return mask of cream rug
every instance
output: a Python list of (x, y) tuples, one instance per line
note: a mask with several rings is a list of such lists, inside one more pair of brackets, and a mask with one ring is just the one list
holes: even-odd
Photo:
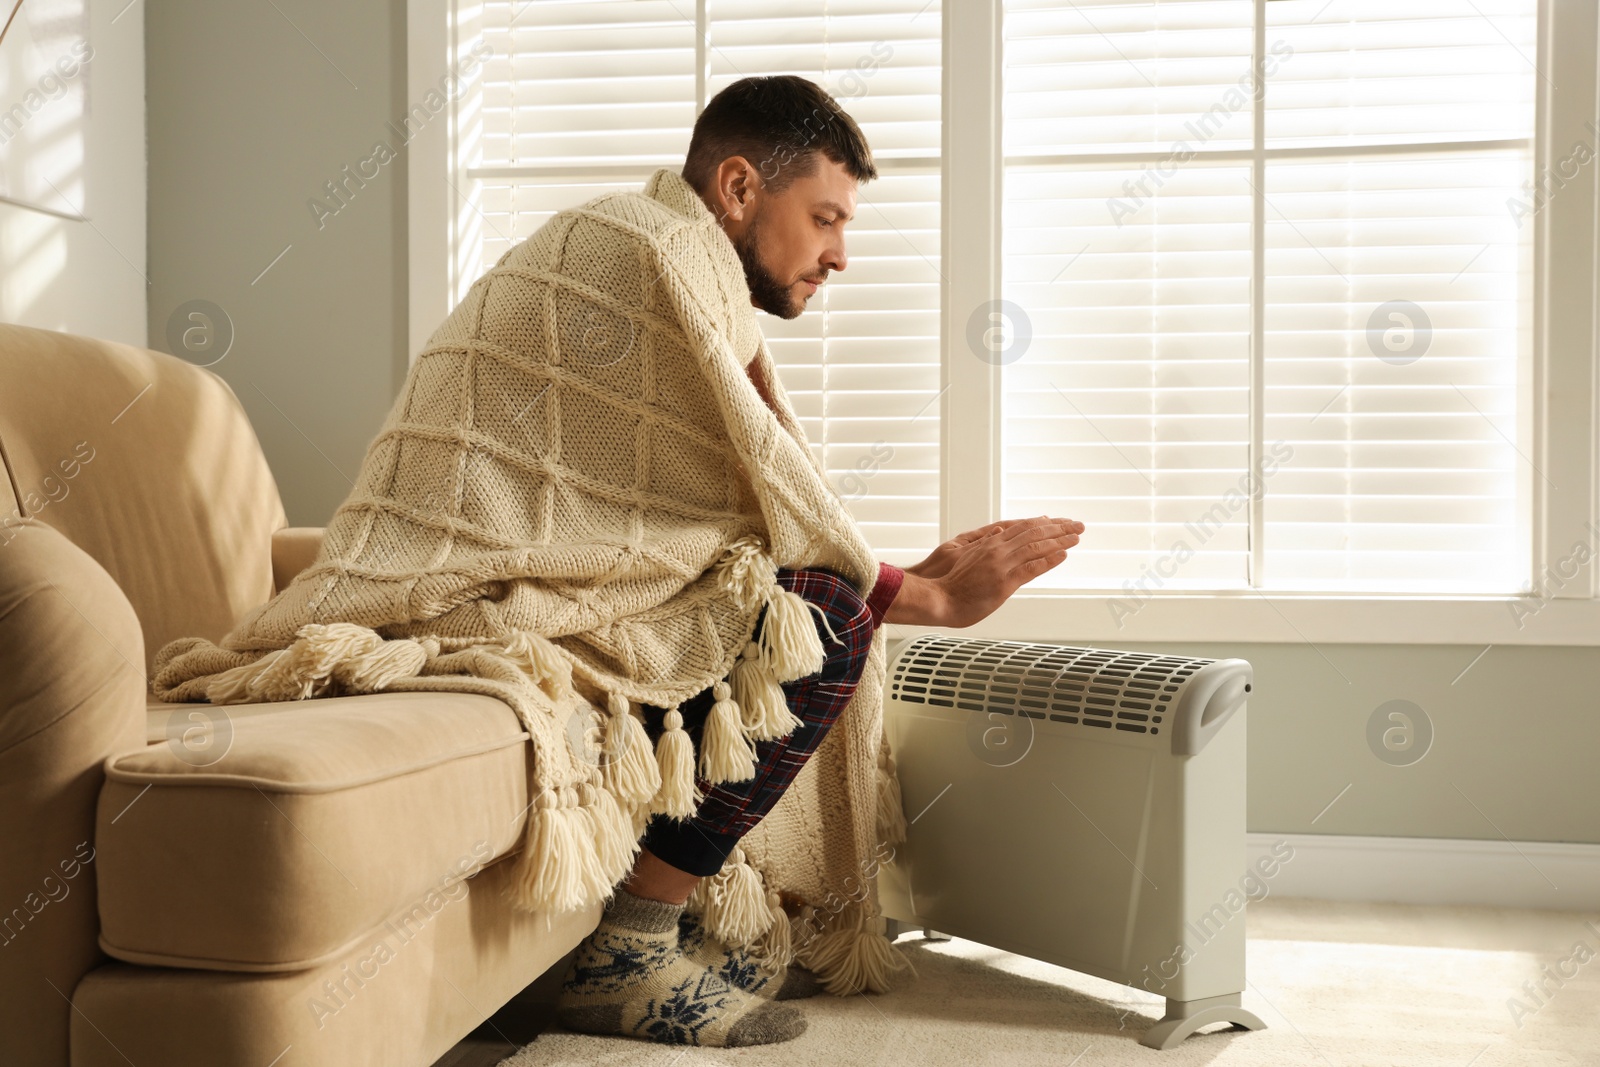
[(931, 943), (912, 933), (899, 940), (921, 975), (890, 994), (797, 1001), (809, 1019), (808, 1031), (796, 1041), (749, 1050), (683, 1049), (551, 1030), (501, 1063), (501, 1067), (681, 1067), (731, 1064), (783, 1067), (901, 1064), (929, 1067), (1028, 1064), (1093, 1067), (1207, 1064), (1211, 1067), (1588, 1067), (1600, 1064), (1600, 915), (1484, 908), (1357, 904), (1271, 898), (1250, 906), (1246, 1005), (1269, 1025), (1263, 1032), (1227, 1031), (1218, 1023), (1164, 1054), (1137, 1044), (1138, 1035), (1162, 1014), (1161, 1002), (1149, 994), (962, 940)]

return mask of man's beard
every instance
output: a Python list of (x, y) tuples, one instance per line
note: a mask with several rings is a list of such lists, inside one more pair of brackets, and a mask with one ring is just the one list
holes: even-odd
[(786, 286), (761, 262), (757, 245), (759, 222), (758, 215), (739, 239), (733, 242), (744, 269), (749, 289), (757, 306), (768, 313), (784, 319), (794, 319), (804, 311), (804, 302), (794, 295), (790, 286)]

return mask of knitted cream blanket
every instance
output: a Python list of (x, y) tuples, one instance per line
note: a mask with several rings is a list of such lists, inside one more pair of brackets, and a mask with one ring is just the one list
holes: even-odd
[[(879, 570), (869, 547), (814, 456), (769, 358), (737, 253), (697, 194), (679, 175), (660, 169), (640, 193), (610, 194), (557, 214), (478, 279), (419, 354), (312, 566), (219, 641), (184, 637), (158, 650), (150, 689), (158, 699), (229, 704), (387, 691), (471, 692), (496, 696), (514, 707), (531, 739), (529, 806), (513, 881), (516, 907), (562, 911), (601, 901), (630, 868), (649, 815), (687, 816), (697, 804), (695, 770), (711, 782), (749, 778), (756, 740), (786, 735), (796, 722), (777, 684), (820, 670), (823, 653), (808, 603), (775, 583), (777, 567), (826, 566), (868, 595)], [(902, 960), (883, 937), (874, 877), (886, 844), (903, 838), (904, 823), (881, 723), (885, 634), (877, 631), (854, 697), (780, 802), (691, 901), (714, 933), (778, 962), (800, 959), (838, 995), (883, 988)], [(675, 705), (711, 686), (716, 698), (696, 753)], [(670, 709), (654, 752), (641, 724), (641, 703)], [(745, 371), (753, 358), (770, 386), (771, 409)], [(759, 642), (749, 640), (763, 605), (769, 610)]]

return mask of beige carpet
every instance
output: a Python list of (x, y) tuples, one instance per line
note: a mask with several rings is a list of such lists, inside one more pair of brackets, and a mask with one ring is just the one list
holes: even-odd
[[(796, 1041), (748, 1050), (684, 1049), (568, 1033), (554, 1027), (501, 1063), (502, 1067), (770, 1065), (774, 1067), (898, 1064), (932, 1067), (1015, 1064), (1102, 1067), (1124, 1064), (1229, 1067), (1594, 1067), (1600, 1064), (1600, 915), (1479, 908), (1327, 903), (1273, 898), (1250, 906), (1247, 984), (1243, 1002), (1269, 1025), (1263, 1032), (1227, 1031), (1218, 1023), (1165, 1054), (1140, 1046), (1136, 1037), (1163, 1013), (1157, 997), (966, 941), (931, 942), (906, 934), (899, 941), (921, 974), (891, 994), (846, 998), (820, 997), (798, 1003), (810, 1018), (807, 1032)], [(1521, 987), (1549, 967), (1543, 1005)], [(1522, 1000), (1521, 1027), (1507, 1003)]]

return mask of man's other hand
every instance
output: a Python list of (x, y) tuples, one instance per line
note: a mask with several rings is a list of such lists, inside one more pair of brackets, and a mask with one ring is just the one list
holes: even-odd
[(997, 521), (959, 535), (940, 545), (924, 560), (905, 569), (905, 579), (884, 618), (891, 623), (959, 628), (970, 626), (991, 614), (1023, 585), (1061, 563), (1086, 526), (1079, 521), (1041, 515), (1033, 518)]

